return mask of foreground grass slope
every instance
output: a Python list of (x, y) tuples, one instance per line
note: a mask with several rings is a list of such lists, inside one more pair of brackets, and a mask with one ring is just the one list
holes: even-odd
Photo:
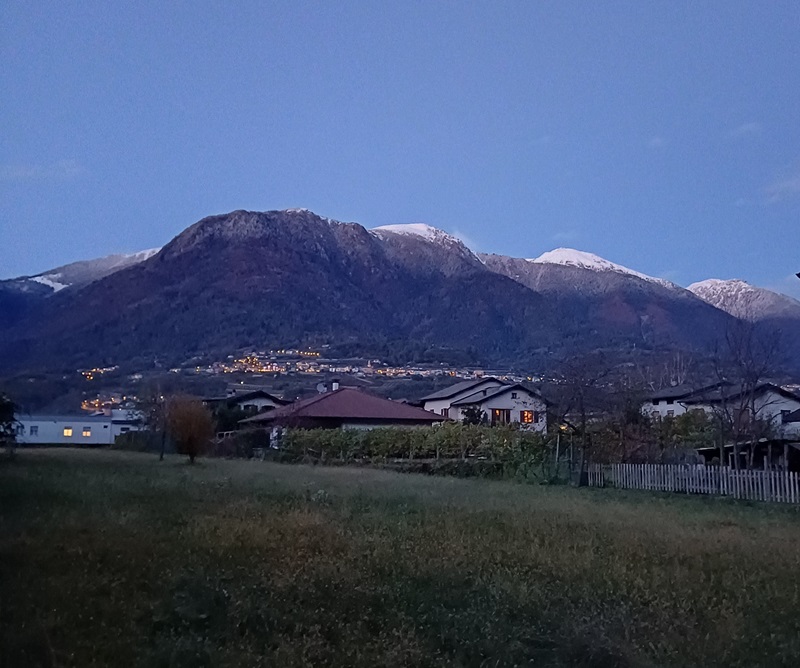
[(741, 505), (707, 498), (668, 497), (404, 475), (371, 470), (292, 466), (240, 461), (204, 461), (191, 468), (181, 460), (126, 453), (53, 450), (20, 453), (16, 461), (0, 463), (0, 666), (507, 666), (788, 666), (800, 663), (800, 523), (794, 508)]

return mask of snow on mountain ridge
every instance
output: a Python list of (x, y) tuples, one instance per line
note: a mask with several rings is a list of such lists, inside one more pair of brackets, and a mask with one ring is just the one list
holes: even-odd
[(125, 268), (144, 262), (158, 253), (162, 248), (154, 248), (146, 250), (127, 254), (115, 254), (91, 260), (79, 261), (28, 277), (24, 277), (17, 280), (34, 282), (52, 289), (53, 294), (74, 285), (83, 285)]
[(398, 224), (386, 225), (373, 228), (372, 231), (378, 233), (385, 232), (420, 237), (428, 241), (437, 242), (447, 241), (462, 244), (460, 240), (444, 231), (423, 223), (410, 223), (408, 224)]
[(709, 279), (691, 284), (687, 289), (698, 297), (718, 308), (742, 319), (755, 321), (767, 317), (790, 315), (794, 317), (800, 317), (800, 302), (783, 294), (754, 286), (741, 279)]
[(559, 248), (546, 252), (534, 259), (527, 259), (527, 261), (538, 264), (556, 264), (598, 271), (611, 271), (631, 275), (646, 281), (656, 283), (669, 288), (678, 287), (670, 281), (650, 276), (618, 264), (612, 262), (594, 254), (569, 248)]

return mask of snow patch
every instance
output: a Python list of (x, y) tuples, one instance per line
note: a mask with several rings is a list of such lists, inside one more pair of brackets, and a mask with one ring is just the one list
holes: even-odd
[(643, 280), (671, 288), (677, 287), (672, 283), (664, 279), (656, 278), (612, 262), (594, 254), (569, 248), (559, 248), (546, 252), (534, 259), (528, 259), (527, 261), (538, 264), (555, 264), (575, 267), (597, 271), (611, 271), (634, 276)]
[(52, 275), (47, 275), (31, 277), (32, 282), (33, 281), (51, 288), (54, 293), (70, 286), (60, 283), (54, 279), (61, 278), (60, 274), (50, 274)]
[(417, 236), (429, 241), (437, 242), (444, 241), (451, 241), (460, 243), (458, 239), (443, 231), (423, 223), (411, 223), (409, 224), (402, 224), (386, 225), (373, 228), (373, 231), (379, 234), (382, 232), (388, 232), (396, 234), (411, 236)]

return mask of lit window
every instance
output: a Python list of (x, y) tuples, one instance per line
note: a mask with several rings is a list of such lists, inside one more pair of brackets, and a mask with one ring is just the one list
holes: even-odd
[(520, 412), (521, 418), (521, 424), (531, 424), (535, 422), (535, 415), (534, 411), (524, 410)]
[(82, 432), (82, 436), (85, 437), (91, 437), (91, 428), (89, 427), (84, 426)]
[(63, 436), (66, 437), (72, 437), (73, 433), (73, 428), (71, 427), (64, 427), (63, 432)]

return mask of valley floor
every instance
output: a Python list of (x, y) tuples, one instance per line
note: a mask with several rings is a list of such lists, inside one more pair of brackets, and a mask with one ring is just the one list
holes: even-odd
[(110, 451), (22, 450), (14, 461), (0, 461), (0, 666), (512, 666), (787, 666), (800, 664), (800, 516), (795, 508), (751, 505), (722, 500), (405, 475), (375, 470), (294, 466), (249, 461), (202, 460), (190, 467), (183, 459)]

